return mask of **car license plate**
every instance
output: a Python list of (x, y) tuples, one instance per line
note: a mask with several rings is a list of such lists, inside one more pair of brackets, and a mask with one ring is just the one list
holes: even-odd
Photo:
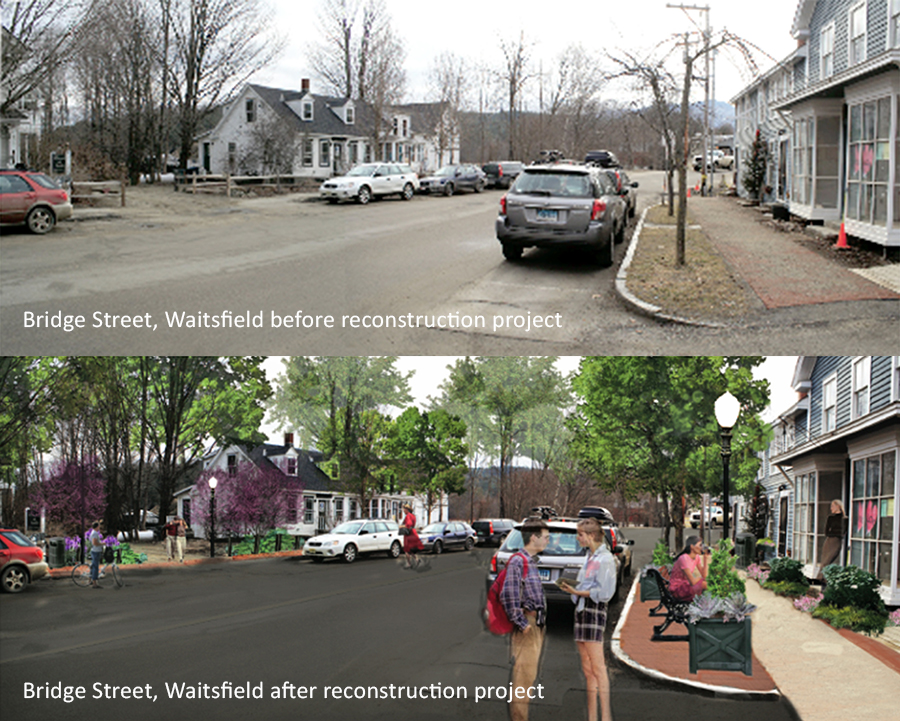
[(543, 221), (551, 221), (556, 222), (558, 219), (558, 210), (542, 209), (537, 209), (537, 219)]
[(549, 581), (551, 577), (550, 569), (538, 569), (539, 571), (540, 579), (543, 581)]

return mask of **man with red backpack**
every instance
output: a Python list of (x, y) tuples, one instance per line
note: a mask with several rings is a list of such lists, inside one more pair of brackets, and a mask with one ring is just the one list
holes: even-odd
[[(509, 704), (511, 721), (527, 721), (529, 705), (528, 689), (532, 687), (537, 676), (543, 642), (546, 611), (546, 602), (537, 566), (537, 555), (545, 549), (550, 539), (550, 529), (543, 520), (528, 520), (520, 529), (524, 546), (521, 552), (514, 554), (509, 560), (506, 567), (506, 576), (500, 596), (500, 601), (514, 627), (510, 638), (512, 699)], [(528, 554), (527, 562), (522, 554)]]

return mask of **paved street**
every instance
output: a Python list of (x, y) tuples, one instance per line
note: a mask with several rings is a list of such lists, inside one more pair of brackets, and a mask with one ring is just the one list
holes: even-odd
[[(734, 353), (786, 354), (857, 346), (862, 339), (883, 336), (884, 307), (834, 307), (823, 320), (821, 310), (785, 309), (746, 327), (714, 329), (662, 325), (626, 310), (613, 291), (616, 268), (598, 269), (578, 254), (533, 250), (517, 265), (504, 262), (492, 228), (500, 195), (497, 191), (443, 198), (387, 199), (364, 206), (331, 206), (294, 196), (235, 200), (199, 198), (195, 207), (190, 197), (156, 187), (157, 212), (140, 214), (131, 208), (84, 212), (81, 221), (65, 224), (48, 236), (34, 237), (20, 231), (4, 232), (0, 273), (0, 328), (4, 354), (143, 354), (147, 353), (324, 354), (583, 354)], [(662, 173), (647, 171), (632, 173), (639, 182), (639, 210), (660, 197)], [(400, 327), (385, 327), (393, 317)]]
[[(485, 571), (492, 550), (479, 548), (473, 553), (450, 553), (428, 558), (427, 571), (403, 571), (399, 562), (374, 556), (351, 565), (279, 559), (127, 572), (123, 590), (76, 588), (69, 580), (41, 581), (17, 596), (0, 596), (0, 716), (27, 721), (40, 718), (79, 719), (102, 718), (156, 719), (171, 714), (221, 719), (267, 718), (366, 719), (505, 719), (504, 702), (474, 699), (479, 688), (496, 690), (508, 684), (506, 641), (483, 632), (479, 616)], [(613, 706), (617, 719), (688, 718), (698, 721), (755, 719), (762, 712), (775, 721), (791, 718), (788, 703), (710, 699), (657, 685), (624, 669), (612, 667)], [(571, 610), (565, 607), (551, 616), (541, 678), (544, 699), (535, 703), (532, 719), (581, 718), (584, 713), (584, 684), (571, 635)], [(169, 699), (173, 685), (184, 683), (198, 695), (233, 694), (236, 687), (262, 688), (263, 699)], [(344, 699), (372, 686), (390, 695), (392, 686), (428, 687), (429, 699)], [(658, 530), (634, 529), (636, 569), (648, 559)], [(26, 683), (30, 694), (83, 685), (85, 700), (26, 699)], [(151, 694), (157, 699), (120, 698), (125, 687), (130, 695)], [(297, 698), (300, 687), (314, 687), (308, 699)], [(621, 609), (621, 604), (611, 611), (610, 629)]]

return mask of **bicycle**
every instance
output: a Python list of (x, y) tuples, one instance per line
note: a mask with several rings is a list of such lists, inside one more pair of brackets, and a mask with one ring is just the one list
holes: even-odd
[[(114, 560), (101, 565), (98, 575), (98, 583), (102, 586), (107, 578), (106, 572), (108, 568), (116, 586), (121, 587), (125, 584), (115, 559)], [(86, 587), (91, 585), (91, 564), (87, 563), (83, 563), (74, 567), (72, 571), (72, 579), (75, 584), (82, 587)]]

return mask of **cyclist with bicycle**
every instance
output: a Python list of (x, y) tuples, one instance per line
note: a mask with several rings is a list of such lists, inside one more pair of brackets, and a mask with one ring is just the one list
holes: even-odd
[(102, 535), (99, 529), (100, 525), (99, 521), (95, 521), (92, 525), (92, 529), (89, 538), (91, 545), (91, 566), (90, 575), (92, 588), (102, 588), (99, 584), (99, 568), (103, 552)]

